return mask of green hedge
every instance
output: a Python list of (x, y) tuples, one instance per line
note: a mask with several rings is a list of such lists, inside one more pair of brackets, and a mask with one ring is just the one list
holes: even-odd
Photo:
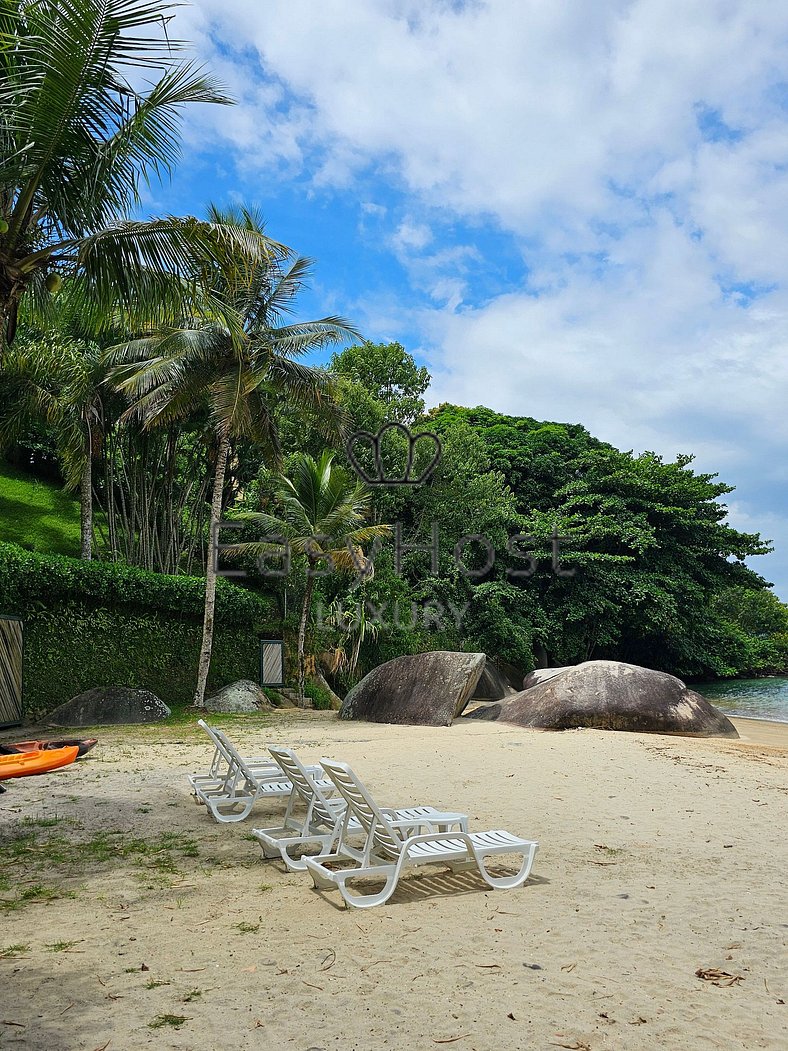
[[(46, 555), (30, 552), (11, 544), (0, 543), (0, 612), (20, 614), (20, 610), (27, 611), (42, 602), (46, 605), (77, 599), (90, 601), (102, 606), (121, 604), (128, 607), (202, 617), (204, 598), (204, 578), (159, 574), (115, 563), (82, 560), (56, 555)], [(270, 612), (269, 604), (257, 594), (240, 588), (221, 578), (217, 583), (216, 622), (242, 623), (263, 618)]]
[[(0, 612), (23, 617), (25, 624), (25, 700), (28, 717), (38, 717), (87, 688), (110, 685), (145, 686), (168, 704), (192, 701), (202, 629), (203, 581), (199, 578), (164, 576), (124, 566), (33, 554), (6, 544), (0, 544)], [(216, 632), (209, 685), (211, 690), (241, 678), (258, 679), (258, 636), (272, 616), (271, 606), (264, 598), (219, 579), (217, 590)]]

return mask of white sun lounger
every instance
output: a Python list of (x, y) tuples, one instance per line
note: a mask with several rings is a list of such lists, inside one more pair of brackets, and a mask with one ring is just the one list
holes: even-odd
[[(228, 752), (229, 741), (224, 733), (206, 723), (203, 719), (199, 719), (196, 724), (208, 735), (214, 746), (214, 751), (209, 769), (206, 773), (192, 774), (187, 778), (194, 791), (198, 786), (208, 788), (217, 788), (225, 783), (232, 765)], [(263, 775), (269, 773), (281, 779), (282, 773), (270, 756), (264, 756), (245, 757), (245, 761), (248, 766)]]
[[(363, 908), (383, 903), (392, 895), (404, 866), (437, 863), (447, 864), (455, 871), (476, 868), (487, 884), (497, 890), (520, 886), (528, 878), (538, 846), (536, 842), (523, 839), (501, 829), (478, 833), (456, 832), (412, 834), (384, 813), (348, 765), (324, 758), (320, 764), (347, 804), (346, 820), (356, 819), (363, 828), (367, 838), (360, 861), (344, 848), (344, 830), (340, 827), (339, 844), (335, 852), (303, 859), (317, 889), (338, 888), (346, 905)], [(503, 854), (519, 854), (523, 859), (520, 870), (513, 876), (493, 877), (485, 866), (485, 858)], [(384, 889), (373, 893), (355, 893), (348, 890), (347, 881), (367, 878), (384, 878)]]
[[(199, 789), (205, 792), (215, 792), (223, 788), (238, 772), (237, 765), (234, 761), (239, 754), (224, 732), (200, 719), (197, 724), (206, 732), (214, 745), (214, 752), (208, 773), (189, 775), (188, 780), (197, 801), (202, 802)], [(244, 762), (261, 779), (282, 780), (286, 778), (283, 772), (271, 756), (244, 757)], [(309, 768), (311, 773), (324, 777), (322, 769), (318, 764)]]
[[(280, 857), (289, 870), (306, 870), (304, 851), (311, 846), (320, 847), (320, 853), (327, 853), (333, 847), (341, 827), (343, 835), (343, 851), (359, 861), (363, 861), (363, 853), (350, 844), (351, 839), (365, 836), (364, 828), (360, 822), (351, 816), (344, 822), (348, 805), (342, 797), (331, 798), (309, 769), (303, 765), (292, 750), (272, 746), (269, 751), (294, 786), (281, 827), (252, 829), (252, 834), (260, 841), (264, 856), (269, 859)], [(441, 812), (432, 806), (419, 806), (394, 810), (383, 808), (382, 812), (398, 827), (413, 833), (421, 831), (447, 832), (454, 828), (467, 832), (467, 814)], [(306, 805), (306, 814), (302, 817), (293, 816), (294, 804), (299, 801)]]
[[(227, 764), (227, 772), (223, 777), (213, 780), (192, 782), (193, 793), (198, 802), (204, 804), (216, 821), (226, 823), (244, 820), (259, 799), (266, 798), (289, 797), (293, 792), (293, 786), (276, 763), (271, 763), (264, 767), (252, 767), (239, 753), (222, 732), (213, 728), (212, 732)], [(329, 793), (334, 791), (332, 782), (323, 778), (317, 783)]]

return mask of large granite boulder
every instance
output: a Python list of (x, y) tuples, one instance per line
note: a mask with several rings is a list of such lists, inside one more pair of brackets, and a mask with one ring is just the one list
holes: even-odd
[(443, 726), (451, 725), (453, 719), (461, 714), (471, 698), (484, 668), (486, 658), (484, 654), (443, 651), (401, 656), (375, 668), (346, 695), (339, 713), (340, 718), (366, 720), (375, 722)]
[(600, 660), (587, 662), (569, 668), (497, 704), (476, 709), (466, 718), (497, 720), (529, 728), (561, 730), (581, 727), (704, 737), (709, 736), (739, 737), (731, 722), (705, 699), (672, 675), (624, 663)]
[(522, 682), (522, 689), (526, 690), (532, 687), (548, 680), (567, 671), (570, 666), (561, 666), (563, 667), (540, 668), (534, 669), (525, 676)]
[(496, 665), (488, 657), (481, 675), (472, 696), (473, 701), (496, 701), (504, 699), (511, 691), (509, 684)]
[(250, 680), (240, 680), (225, 686), (212, 696), (206, 699), (205, 706), (208, 711), (213, 712), (231, 714), (243, 714), (252, 713), (262, 710), (270, 710), (272, 706), (263, 689), (256, 683)]
[(145, 689), (117, 686), (113, 687), (99, 687), (87, 690), (61, 705), (45, 718), (48, 723), (66, 727), (143, 723), (154, 722), (167, 718), (172, 712), (155, 694)]

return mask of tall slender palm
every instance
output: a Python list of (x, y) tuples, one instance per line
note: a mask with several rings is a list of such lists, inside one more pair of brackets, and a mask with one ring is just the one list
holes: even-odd
[[(372, 525), (365, 524), (371, 512), (371, 493), (361, 482), (333, 463), (334, 453), (325, 449), (317, 461), (307, 454), (299, 454), (290, 477), (282, 477), (274, 492), (280, 514), (256, 513), (244, 515), (242, 519), (265, 529), (270, 536), (282, 536), (288, 543), (293, 554), (304, 556), (308, 568), (298, 632), (299, 699), (304, 704), (306, 631), (317, 573), (333, 569), (340, 572), (358, 572), (368, 568), (361, 545), (390, 534), (390, 526), (382, 524)], [(234, 551), (238, 553), (265, 554), (273, 550), (270, 541), (235, 544)]]
[[(327, 317), (317, 321), (286, 323), (308, 272), (310, 262), (279, 246), (277, 253), (262, 261), (257, 256), (227, 255), (197, 275), (200, 289), (208, 290), (207, 302), (195, 301), (193, 314), (178, 324), (114, 349), (115, 383), (133, 401), (129, 412), (151, 427), (186, 418), (207, 406), (214, 434), (215, 458), (210, 519), (211, 552), (206, 569), (206, 592), (203, 634), (194, 704), (203, 707), (211, 657), (217, 572), (215, 554), (222, 511), (226, 468), (233, 441), (246, 437), (263, 444), (272, 465), (278, 464), (281, 453), (274, 411), (282, 406), (311, 415), (329, 432), (338, 432), (342, 415), (334, 399), (332, 381), (326, 372), (295, 360), (306, 353), (354, 337), (356, 332), (343, 317)], [(222, 212), (212, 207), (209, 221), (247, 231), (258, 239), (266, 237), (260, 217), (245, 209)]]
[(92, 559), (93, 525), (93, 460), (100, 443), (105, 414), (105, 402), (109, 393), (106, 386), (107, 370), (102, 349), (95, 343), (75, 340), (63, 335), (51, 333), (19, 341), (9, 348), (1, 375), (4, 403), (0, 413), (0, 448), (6, 448), (21, 437), (37, 422), (52, 427), (57, 452), (67, 489), (79, 489), (81, 528), (81, 559)]
[(184, 44), (169, 38), (167, 27), (174, 5), (154, 0), (0, 0), (0, 357), (15, 335), (20, 304), (25, 298), (43, 307), (66, 273), (81, 272), (85, 294), (100, 315), (122, 308), (132, 316), (149, 315), (158, 307), (160, 317), (191, 294), (187, 280), (198, 258), (213, 259), (228, 248), (263, 257), (270, 245), (250, 231), (215, 227), (192, 218), (165, 217), (141, 223), (128, 218), (140, 203), (141, 187), (170, 172), (178, 156), (180, 111), (187, 102), (230, 103), (215, 81), (192, 63), (177, 58)]

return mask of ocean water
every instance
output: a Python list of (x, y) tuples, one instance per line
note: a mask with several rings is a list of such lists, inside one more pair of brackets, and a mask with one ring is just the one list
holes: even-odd
[(706, 697), (713, 705), (728, 715), (771, 720), (788, 723), (788, 678), (761, 678), (763, 679), (737, 680), (709, 684), (691, 685), (692, 689)]

